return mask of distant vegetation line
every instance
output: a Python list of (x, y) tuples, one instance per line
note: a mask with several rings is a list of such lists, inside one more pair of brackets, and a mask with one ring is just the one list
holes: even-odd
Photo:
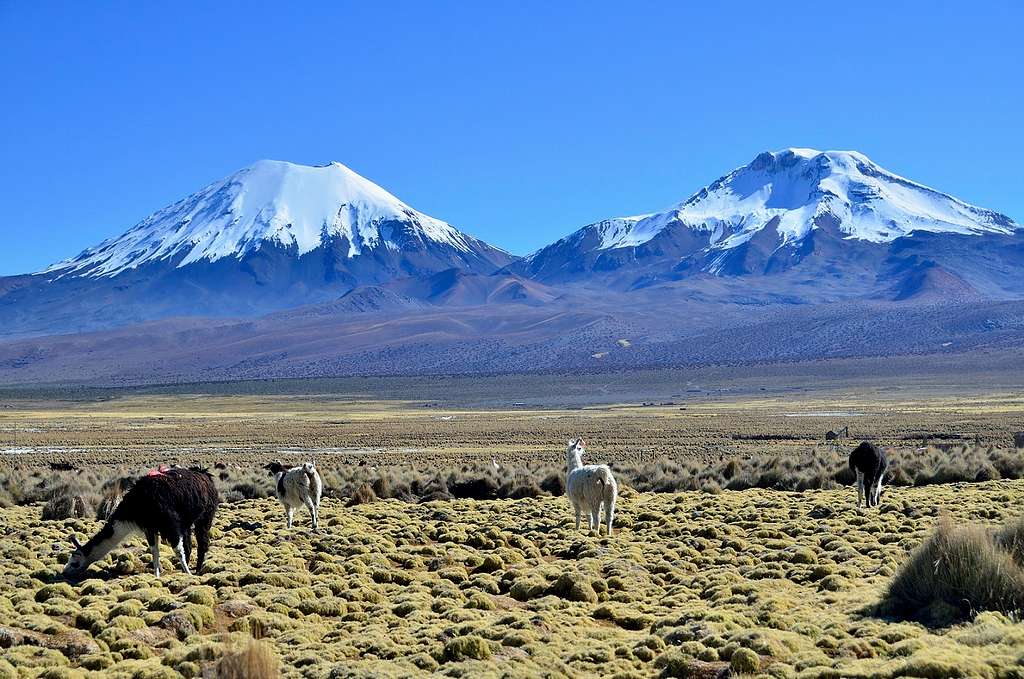
[[(556, 460), (524, 455), (502, 457), (502, 462), (467, 462), (464, 457), (435, 456), (435, 464), (429, 469), (404, 461), (400, 453), (381, 453), (371, 457), (339, 455), (317, 461), (326, 496), (358, 503), (390, 498), (414, 502), (459, 498), (480, 499), (514, 499), (564, 494), (564, 468)], [(704, 491), (709, 493), (756, 488), (790, 491), (830, 489), (853, 484), (854, 477), (847, 464), (848, 449), (836, 447), (817, 447), (805, 453), (728, 456), (711, 465), (700, 459), (633, 459), (627, 454), (614, 455), (610, 463), (622, 487), (642, 492)], [(112, 495), (122, 492), (132, 478), (141, 474), (153, 463), (149, 453), (137, 453), (134, 461), (102, 464), (102, 456), (90, 455), (88, 463), (60, 462), (50, 474), (40, 472), (45, 453), (0, 459), (0, 506), (44, 503), (43, 514), (53, 519), (94, 513), (111, 503)], [(943, 446), (887, 448), (891, 464), (886, 486), (914, 486), (1024, 478), (1024, 457), (1020, 450), (988, 445)], [(216, 464), (208, 453), (204, 459), (182, 459), (177, 462), (211, 466), (220, 492), (227, 502), (274, 496), (273, 483), (255, 456), (224, 454)]]

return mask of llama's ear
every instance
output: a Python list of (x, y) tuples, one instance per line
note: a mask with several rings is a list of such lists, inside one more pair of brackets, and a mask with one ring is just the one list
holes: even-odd
[(72, 533), (69, 537), (70, 541), (77, 550), (82, 550), (82, 545)]

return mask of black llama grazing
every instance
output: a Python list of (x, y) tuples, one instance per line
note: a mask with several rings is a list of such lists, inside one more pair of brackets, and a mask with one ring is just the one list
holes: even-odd
[(864, 441), (850, 454), (849, 461), (850, 469), (856, 473), (858, 496), (858, 507), (860, 507), (862, 498), (866, 495), (866, 503), (868, 507), (876, 506), (879, 504), (884, 477), (889, 467), (888, 459), (882, 451), (870, 442)]
[(195, 531), (198, 547), (198, 558), (195, 572), (200, 573), (209, 547), (210, 530), (219, 499), (212, 477), (205, 470), (161, 467), (136, 481), (117, 506), (102, 529), (83, 546), (73, 535), (70, 539), (75, 548), (63, 571), (65, 577), (74, 578), (82, 576), (89, 565), (101, 559), (127, 538), (136, 533), (144, 535), (150, 547), (155, 575), (160, 577), (159, 545), (161, 537), (173, 546), (184, 571), (191, 574), (188, 564), (191, 557), (193, 527)]

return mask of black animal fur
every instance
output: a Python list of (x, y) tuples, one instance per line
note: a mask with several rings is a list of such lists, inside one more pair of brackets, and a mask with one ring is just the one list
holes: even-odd
[(140, 477), (125, 495), (102, 530), (91, 538), (82, 551), (88, 554), (97, 544), (113, 536), (113, 523), (119, 521), (133, 523), (142, 531), (151, 546), (161, 537), (173, 547), (181, 538), (187, 560), (191, 560), (192, 532), (194, 527), (198, 549), (198, 557), (195, 573), (201, 572), (209, 546), (209, 533), (219, 501), (219, 496), (209, 473), (183, 468), (173, 468), (162, 474)]
[(289, 468), (285, 467), (280, 461), (274, 461), (264, 466), (264, 468), (268, 470), (268, 474), (272, 476), (277, 476), (277, 482), (276, 484), (278, 497), (282, 497), (285, 495), (284, 482), (284, 473), (288, 471)]
[[(849, 456), (849, 467), (855, 473), (860, 472), (863, 476), (865, 487), (868, 490), (874, 487), (874, 485), (882, 480), (889, 467), (889, 462), (883, 451), (868, 441), (863, 441)], [(866, 505), (873, 506), (872, 498), (869, 491)]]

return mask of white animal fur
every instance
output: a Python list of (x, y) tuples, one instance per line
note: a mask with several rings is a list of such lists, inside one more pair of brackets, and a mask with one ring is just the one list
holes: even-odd
[(312, 527), (315, 531), (318, 527), (318, 513), (322, 490), (322, 482), (313, 462), (308, 462), (299, 466), (285, 469), (281, 465), (275, 470), (271, 464), (271, 472), (275, 478), (275, 490), (278, 498), (286, 509), (287, 527), (291, 528), (293, 524), (293, 514), (295, 509), (304, 505), (311, 513)]
[[(141, 529), (135, 522), (118, 520), (110, 523), (112, 531), (110, 536), (97, 543), (87, 556), (83, 553), (82, 546), (74, 536), (70, 538), (76, 549), (69, 562), (72, 569), (83, 571), (91, 564), (102, 559), (123, 542), (134, 535), (143, 533)], [(153, 553), (154, 557), (153, 566), (156, 576), (160, 578), (160, 571), (158, 547), (159, 539)]]
[(883, 479), (880, 475), (869, 489), (866, 485), (864, 472), (856, 471), (856, 480), (858, 492), (858, 508), (866, 498), (868, 507), (878, 506), (883, 487)]
[[(112, 528), (113, 532), (111, 536), (96, 544), (87, 557), (81, 554), (81, 545), (73, 538), (77, 553), (71, 559), (78, 559), (74, 565), (83, 571), (88, 565), (100, 560), (126, 540), (136, 534), (141, 534), (145, 532), (136, 524), (129, 521), (112, 521)], [(160, 554), (160, 540), (158, 536), (150, 546), (154, 573), (157, 578), (161, 577)], [(174, 547), (183, 571), (187, 574), (191, 575), (184, 549), (183, 539), (180, 539)]]
[(567, 495), (575, 511), (576, 517), (576, 530), (581, 527), (581, 514), (585, 512), (588, 517), (588, 524), (591, 529), (600, 530), (601, 509), (604, 509), (608, 536), (612, 535), (617, 493), (617, 484), (608, 465), (583, 465), (582, 456), (585, 452), (583, 439), (574, 439), (569, 442), (566, 453), (567, 472), (566, 483)]

